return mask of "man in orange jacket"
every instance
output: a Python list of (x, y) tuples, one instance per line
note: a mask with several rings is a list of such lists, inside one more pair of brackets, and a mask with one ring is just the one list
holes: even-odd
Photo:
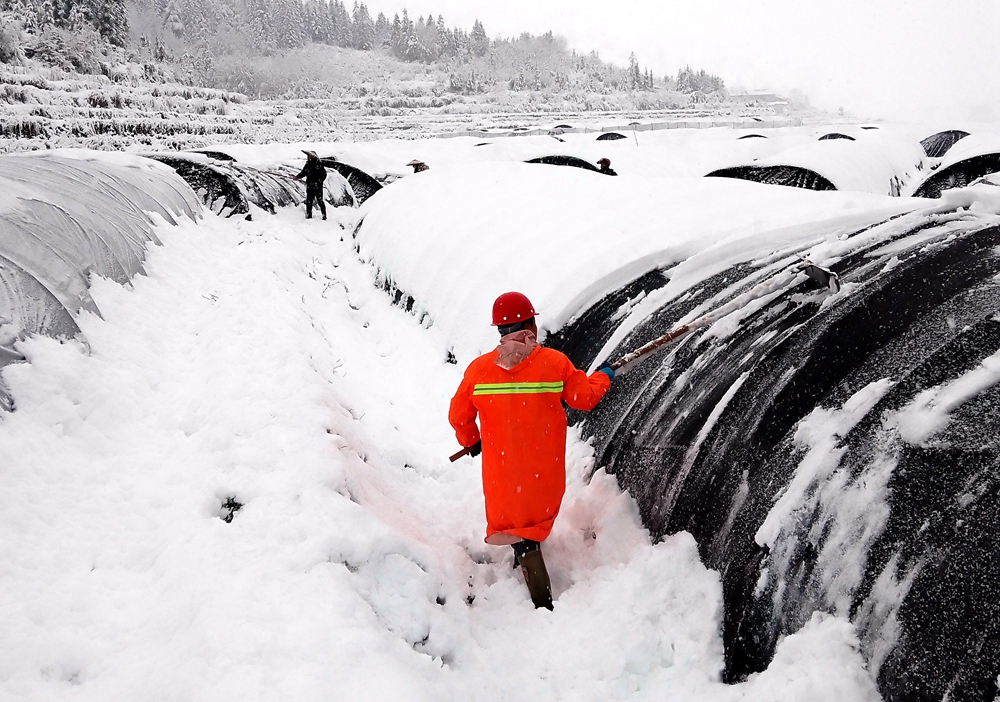
[[(540, 542), (547, 538), (558, 513), (565, 489), (565, 451), (567, 422), (562, 402), (576, 409), (591, 410), (608, 390), (615, 371), (604, 365), (589, 377), (560, 352), (538, 346), (535, 310), (526, 296), (512, 291), (499, 296), (493, 305), (493, 323), (502, 336), (498, 348), (472, 361), (450, 405), (449, 420), (461, 445), (471, 448), (470, 455), (484, 455), (482, 468), (487, 522), (486, 544), (512, 546), (535, 606), (553, 609), (549, 580), (540, 549)], [(478, 414), (482, 428), (481, 434), (475, 420)]]

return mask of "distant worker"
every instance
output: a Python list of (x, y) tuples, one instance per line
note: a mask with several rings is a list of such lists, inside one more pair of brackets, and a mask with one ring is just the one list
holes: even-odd
[(319, 158), (314, 151), (302, 150), (308, 159), (302, 171), (295, 178), (299, 180), (305, 178), (306, 186), (306, 219), (312, 219), (312, 211), (314, 200), (318, 205), (323, 220), (327, 219), (323, 185), (326, 178), (326, 170)]
[(413, 172), (417, 173), (429, 170), (429, 166), (425, 163), (419, 160), (415, 159), (405, 165), (413, 167)]
[(602, 158), (597, 161), (597, 164), (600, 168), (600, 173), (611, 176), (617, 176), (616, 171), (611, 168), (611, 163), (610, 159), (606, 158)]
[[(615, 372), (605, 364), (590, 376), (575, 368), (565, 354), (538, 345), (534, 307), (525, 295), (511, 291), (496, 298), (491, 317), (501, 336), (499, 347), (471, 362), (450, 405), (449, 419), (458, 440), (474, 457), (482, 453), (482, 473), (487, 525), (486, 544), (511, 545), (535, 607), (553, 609), (550, 582), (539, 544), (549, 536), (565, 491), (566, 415), (561, 403), (580, 410), (591, 410), (608, 390)], [(475, 421), (478, 415), (482, 432)]]

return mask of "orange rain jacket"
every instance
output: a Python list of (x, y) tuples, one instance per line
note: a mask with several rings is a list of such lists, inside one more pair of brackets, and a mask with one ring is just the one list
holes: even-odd
[[(486, 510), (488, 543), (510, 543), (505, 539), (491, 540), (492, 535), (499, 533), (540, 541), (548, 537), (559, 510), (565, 489), (566, 416), (561, 401), (576, 409), (591, 410), (610, 388), (610, 379), (601, 371), (588, 376), (560, 352), (538, 346), (525, 359), (508, 371), (495, 364), (497, 350), (481, 356), (471, 363), (450, 405), (449, 418), (460, 444), (467, 447), (482, 439), (482, 468)], [(482, 436), (475, 422), (478, 413), (482, 427)]]

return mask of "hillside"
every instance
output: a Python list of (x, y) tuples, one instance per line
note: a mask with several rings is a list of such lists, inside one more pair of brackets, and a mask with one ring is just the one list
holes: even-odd
[[(634, 58), (625, 68), (601, 60), (597, 53), (579, 54), (553, 33), (489, 39), (478, 21), (471, 32), (446, 28), (443, 19), (410, 21), (405, 9), (401, 18), (371, 20), (362, 4), (350, 15), (339, 0), (290, 5), (282, 0), (201, 0), (135, 3), (127, 7), (127, 21), (109, 9), (122, 0), (92, 0), (79, 11), (60, 14), (36, 0), (0, 0), (0, 133), (3, 151), (59, 146), (180, 148), (226, 142), (368, 139), (391, 134), (415, 135), (474, 127), (501, 118), (516, 124), (532, 117), (652, 113), (671, 116), (768, 115), (772, 109), (730, 100), (722, 78), (686, 67), (673, 76), (655, 76)], [(107, 15), (118, 19), (112, 25), (99, 20)], [(271, 19), (262, 25), (260, 11)]]

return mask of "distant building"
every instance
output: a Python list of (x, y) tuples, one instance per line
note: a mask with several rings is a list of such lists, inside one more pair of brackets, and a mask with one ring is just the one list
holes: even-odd
[(756, 105), (773, 109), (778, 114), (783, 113), (788, 106), (788, 100), (774, 93), (766, 90), (756, 90), (740, 93), (731, 94), (731, 99), (746, 105)]

